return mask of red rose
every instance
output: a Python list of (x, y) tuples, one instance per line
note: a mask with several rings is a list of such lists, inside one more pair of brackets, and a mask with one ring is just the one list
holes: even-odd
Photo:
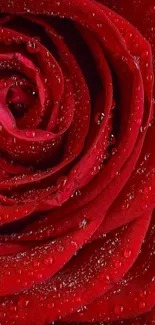
[(153, 73), (151, 45), (153, 50), (155, 23), (155, 8), (153, 1), (137, 0), (103, 0), (99, 2), (92, 0), (24, 0), (0, 0), (0, 7), (0, 146), (0, 324), (5, 325), (44, 325), (55, 321), (85, 323), (111, 322), (116, 321), (121, 324), (152, 324), (155, 320), (155, 254), (155, 216), (153, 212), (155, 199), (155, 159), (154, 140), (155, 134), (153, 100)]

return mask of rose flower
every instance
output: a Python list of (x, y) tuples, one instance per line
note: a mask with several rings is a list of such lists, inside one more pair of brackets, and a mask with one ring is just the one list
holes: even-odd
[(39, 0), (0, 0), (0, 7), (0, 325), (42, 325), (60, 322), (64, 324), (116, 324), (149, 325), (155, 322), (155, 170), (154, 82), (153, 65), (155, 38), (155, 6), (152, 0)]

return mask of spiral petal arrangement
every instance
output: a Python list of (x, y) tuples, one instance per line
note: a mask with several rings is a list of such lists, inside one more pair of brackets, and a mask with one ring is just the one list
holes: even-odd
[(19, 1), (1, 0), (0, 5), (0, 192), (0, 324), (5, 325), (42, 325), (54, 322), (75, 323), (122, 322), (126, 324), (152, 324), (154, 317), (155, 292), (154, 249), (155, 221), (155, 151), (153, 145), (155, 135), (153, 91), (154, 87), (153, 63), (151, 45), (134, 26), (108, 7), (94, 0), (44, 0), (39, 4), (33, 0)]

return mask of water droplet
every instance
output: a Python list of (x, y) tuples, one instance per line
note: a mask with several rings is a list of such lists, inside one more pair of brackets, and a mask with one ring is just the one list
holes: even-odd
[(89, 120), (89, 116), (88, 115), (84, 115), (83, 118), (84, 121), (88, 121)]
[(116, 315), (120, 315), (123, 311), (124, 307), (120, 305), (116, 305), (114, 308), (114, 312)]
[(115, 155), (117, 151), (117, 148), (112, 148), (111, 153), (113, 155)]
[(116, 102), (113, 100), (112, 99), (112, 104), (111, 109), (113, 110), (116, 106)]
[(122, 264), (121, 261), (116, 261), (115, 263), (115, 267), (118, 268), (120, 268)]
[(50, 137), (50, 133), (45, 133), (44, 136), (45, 139), (48, 139)]
[(145, 302), (141, 302), (140, 301), (139, 306), (141, 309), (145, 308), (146, 304)]
[(17, 272), (18, 274), (22, 274), (22, 270), (20, 269), (18, 269)]
[(40, 299), (40, 301), (45, 301), (45, 296), (41, 296)]
[(125, 258), (129, 258), (131, 255), (131, 250), (127, 249), (125, 249), (124, 252), (124, 256)]
[(35, 131), (27, 130), (25, 133), (26, 136), (29, 137), (35, 137), (36, 133), (35, 135)]
[(147, 295), (147, 291), (145, 289), (143, 292), (142, 290), (139, 294), (140, 297), (143, 297)]
[(39, 267), (40, 263), (36, 261), (34, 261), (33, 265), (35, 268)]
[(44, 260), (44, 264), (47, 265), (51, 265), (53, 262), (53, 258), (52, 257), (48, 257)]
[(63, 188), (67, 181), (67, 177), (63, 176), (61, 177), (57, 180), (57, 186), (60, 188), (58, 189), (63, 189)]
[(109, 275), (106, 275), (105, 277), (108, 282), (110, 279)]
[(97, 113), (95, 117), (95, 121), (99, 126), (104, 118), (104, 113)]
[(86, 228), (87, 224), (87, 222), (88, 222), (86, 218), (85, 218), (80, 222), (79, 227), (80, 228), (84, 228), (82, 229)]
[(111, 135), (110, 140), (110, 144), (113, 145), (116, 143), (116, 139), (114, 135)]
[(64, 250), (64, 246), (63, 248), (62, 244), (61, 244), (57, 246), (57, 251), (59, 252), (63, 252)]
[(26, 45), (27, 49), (30, 53), (34, 53), (38, 52), (38, 47), (36, 43), (32, 41), (28, 41)]
[(43, 278), (43, 274), (42, 273), (38, 273), (37, 276), (37, 277), (39, 280)]
[(40, 74), (40, 70), (37, 66), (36, 71), (37, 72), (35, 73)]
[(12, 311), (16, 311), (17, 307), (14, 305), (10, 305), (10, 310)]
[(29, 301), (23, 298), (21, 298), (18, 302), (18, 306), (20, 307), (24, 307), (28, 306), (29, 302)]
[(142, 122), (141, 118), (138, 118), (135, 120), (136, 124), (141, 125), (141, 120)]
[(80, 296), (76, 296), (76, 302), (81, 302), (81, 297)]
[(41, 42), (41, 41), (40, 37), (36, 36), (33, 37), (33, 38), (37, 43), (40, 42)]

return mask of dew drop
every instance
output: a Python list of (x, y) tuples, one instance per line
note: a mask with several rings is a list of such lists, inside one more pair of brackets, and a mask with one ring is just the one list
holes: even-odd
[(53, 262), (53, 258), (52, 257), (48, 257), (44, 260), (44, 264), (47, 265), (51, 265)]
[(27, 130), (25, 133), (26, 136), (31, 138), (32, 136), (34, 138), (36, 135), (35, 131)]
[(41, 41), (40, 37), (36, 36), (33, 37), (33, 38), (37, 43), (40, 42), (41, 42)]
[(124, 307), (120, 305), (116, 305), (114, 308), (114, 312), (116, 315), (120, 315), (123, 311)]
[(46, 133), (45, 135), (44, 133), (44, 138), (47, 139), (50, 137), (50, 133)]
[(116, 102), (113, 100), (112, 99), (112, 104), (111, 109), (113, 110), (116, 106)]
[(80, 222), (79, 227), (80, 228), (84, 228), (82, 229), (86, 228), (87, 224), (87, 222), (88, 222), (86, 218), (85, 218)]
[(36, 71), (37, 72), (35, 73), (40, 74), (40, 70), (37, 66)]
[(81, 302), (81, 297), (80, 296), (76, 296), (76, 302)]
[(14, 305), (10, 305), (10, 310), (12, 311), (16, 311), (17, 307)]
[(135, 121), (137, 125), (141, 125), (141, 119), (139, 118), (138, 117)]
[(25, 298), (21, 298), (18, 302), (18, 306), (20, 307), (24, 307), (28, 306), (29, 302), (30, 301), (23, 299)]
[(39, 267), (40, 263), (36, 261), (34, 261), (33, 265), (35, 268)]
[(143, 297), (147, 295), (147, 291), (145, 289), (143, 292), (142, 290), (139, 294), (139, 296), (143, 298)]
[(121, 261), (116, 261), (115, 264), (115, 266), (117, 269), (121, 267), (122, 264)]
[(117, 151), (117, 148), (112, 148), (111, 153), (113, 155), (115, 155)]
[(127, 249), (125, 249), (124, 252), (124, 256), (125, 258), (129, 258), (131, 255), (131, 250)]
[(116, 139), (114, 135), (111, 135), (110, 142), (111, 145), (114, 145), (116, 143)]
[(66, 183), (67, 181), (67, 177), (63, 176), (61, 177), (57, 180), (57, 186), (60, 188), (58, 189), (62, 189)]
[(38, 47), (36, 43), (31, 41), (28, 41), (26, 45), (27, 49), (30, 53), (34, 53), (38, 52)]
[(37, 276), (37, 277), (39, 280), (43, 278), (43, 274), (42, 273), (38, 273)]
[(109, 275), (105, 275), (107, 276), (105, 277), (108, 282), (110, 279)]
[(63, 252), (64, 250), (64, 246), (63, 248), (62, 244), (61, 244), (57, 246), (57, 251), (59, 252)]
[(88, 115), (84, 115), (83, 118), (84, 121), (88, 121), (89, 120), (89, 116)]
[(140, 302), (139, 306), (141, 309), (145, 308), (146, 305), (145, 302)]
[(45, 301), (45, 296), (41, 296), (40, 299), (40, 301)]
[(95, 121), (99, 126), (104, 118), (104, 113), (97, 113), (95, 117)]

